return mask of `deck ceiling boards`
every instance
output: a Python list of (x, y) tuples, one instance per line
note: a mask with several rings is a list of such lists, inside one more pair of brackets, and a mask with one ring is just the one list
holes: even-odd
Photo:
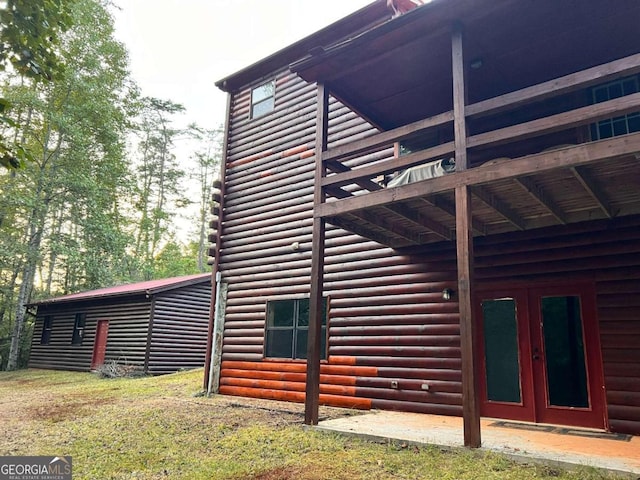
[(568, 4), (550, 0), (537, 1), (507, 0), (436, 0), (341, 44), (317, 52), (292, 66), (292, 70), (309, 82), (318, 81), (327, 83), (335, 96), (382, 129), (389, 129), (451, 109), (451, 82), (450, 33), (452, 24), (457, 21), (463, 23), (466, 63), (481, 58), (482, 68), (468, 70), (469, 103), (475, 102), (610, 61), (610, 52), (614, 51), (622, 57), (640, 52), (640, 43), (637, 39), (637, 20), (640, 16), (640, 2), (633, 0), (618, 0), (615, 5), (597, 0), (572, 1)]
[[(475, 237), (609, 218), (607, 209), (613, 217), (640, 214), (640, 159), (634, 154), (616, 159), (609, 159), (578, 169), (587, 180), (587, 184), (593, 188), (593, 194), (570, 168), (563, 168), (523, 177), (503, 179), (472, 187), (472, 211)], [(389, 208), (398, 204), (387, 206), (375, 205), (360, 211), (342, 214), (327, 218), (329, 222), (393, 248), (398, 248), (444, 241), (443, 237), (427, 227), (419, 225)], [(415, 198), (401, 203), (403, 208), (409, 209), (424, 218), (453, 232), (451, 238), (455, 238), (455, 222), (450, 210), (453, 203), (453, 192), (445, 192), (435, 195)]]

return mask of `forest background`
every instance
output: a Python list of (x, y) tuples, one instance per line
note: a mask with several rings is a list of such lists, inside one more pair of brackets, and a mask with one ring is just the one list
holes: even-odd
[[(221, 152), (221, 127), (210, 131), (193, 124), (178, 128), (185, 107), (169, 99), (144, 97), (129, 72), (126, 47), (114, 37), (114, 22), (107, 0), (0, 1), (0, 370), (24, 367), (28, 358), (33, 318), (24, 305), (43, 298), (113, 285), (208, 271), (207, 258), (208, 213), (212, 181), (217, 178)], [(192, 212), (189, 224), (173, 221), (181, 210)], [(192, 146), (188, 159), (175, 144), (187, 141)]]

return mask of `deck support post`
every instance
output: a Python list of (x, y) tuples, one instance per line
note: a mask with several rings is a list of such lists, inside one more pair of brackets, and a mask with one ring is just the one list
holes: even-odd
[(458, 278), (458, 298), (460, 318), (460, 334), (462, 369), (462, 393), (464, 432), (464, 445), (473, 448), (481, 447), (480, 415), (475, 376), (474, 328), (475, 324), (473, 304), (474, 291), (473, 270), (473, 245), (471, 219), (471, 194), (468, 186), (456, 187), (455, 193), (456, 203), (456, 223)]
[[(458, 298), (460, 318), (460, 334), (462, 369), (462, 390), (464, 441), (466, 447), (477, 448), (481, 446), (480, 416), (475, 376), (474, 331), (475, 322), (473, 305), (474, 289), (473, 275), (474, 253), (473, 248), (471, 191), (467, 185), (455, 188), (457, 262), (458, 278)], [(463, 53), (463, 35), (461, 25), (454, 25), (452, 36), (452, 64), (455, 149), (456, 171), (460, 172), (468, 168), (467, 149), (467, 130), (465, 110), (467, 95), (465, 83), (465, 69)]]
[(314, 426), (318, 423), (320, 378), (321, 338), (322, 319), (325, 312), (323, 304), (324, 259), (326, 223), (324, 218), (315, 216), (315, 206), (322, 204), (325, 200), (325, 193), (320, 181), (326, 176), (326, 169), (322, 157), (323, 152), (327, 151), (328, 121), (329, 93), (324, 84), (319, 83), (317, 87), (317, 104), (315, 158), (316, 164), (314, 186), (314, 212), (312, 236), (312, 255), (311, 278), (307, 356), (305, 408), (305, 424)]

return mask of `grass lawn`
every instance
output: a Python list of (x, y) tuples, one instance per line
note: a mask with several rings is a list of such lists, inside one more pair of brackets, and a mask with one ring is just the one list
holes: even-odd
[[(538, 465), (519, 465), (499, 455), (474, 452), (447, 452), (437, 448), (375, 443), (303, 429), (303, 405), (219, 396), (211, 398), (195, 396), (201, 388), (202, 370), (157, 377), (130, 379), (99, 379), (94, 374), (30, 370), (0, 373), (0, 455), (72, 455), (75, 479), (190, 479), (308, 480), (467, 479), (591, 479), (614, 478), (593, 469), (566, 471)], [(338, 409), (321, 408), (321, 417), (337, 417), (351, 412)]]

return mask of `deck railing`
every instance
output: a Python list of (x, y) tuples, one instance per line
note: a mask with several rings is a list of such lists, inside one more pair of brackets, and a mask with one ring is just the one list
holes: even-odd
[[(357, 185), (366, 191), (371, 192), (385, 188), (371, 179), (426, 162), (454, 154), (456, 145), (452, 141), (407, 155), (354, 168), (345, 165), (345, 161), (384, 149), (427, 130), (451, 124), (454, 120), (453, 110), (394, 129), (379, 133), (365, 139), (327, 150), (322, 155), (323, 165), (330, 174), (321, 180), (321, 185), (327, 195), (343, 200), (354, 195), (342, 188), (349, 185)], [(476, 119), (491, 115), (512, 111), (537, 102), (584, 89), (619, 78), (640, 73), (640, 53), (614, 61), (466, 106), (464, 115), (468, 119)], [(640, 111), (640, 92), (630, 95), (490, 131), (468, 136), (466, 140), (467, 148), (494, 146), (515, 142), (594, 123), (608, 118), (621, 116)]]

